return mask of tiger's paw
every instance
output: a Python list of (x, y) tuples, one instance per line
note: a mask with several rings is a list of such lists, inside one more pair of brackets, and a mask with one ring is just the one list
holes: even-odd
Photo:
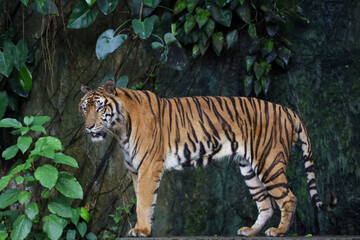
[(256, 235), (258, 232), (259, 231), (252, 228), (247, 227), (243, 227), (241, 228), (237, 231), (237, 235), (240, 236), (245, 236)]
[(147, 228), (140, 228), (134, 227), (136, 228), (132, 228), (128, 233), (128, 236), (131, 237), (149, 237), (151, 234), (151, 230)]
[(274, 237), (285, 236), (285, 232), (281, 229), (272, 227), (265, 231), (266, 236), (272, 236)]

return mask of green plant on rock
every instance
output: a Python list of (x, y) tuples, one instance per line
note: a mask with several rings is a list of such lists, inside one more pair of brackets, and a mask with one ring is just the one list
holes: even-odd
[(130, 204), (129, 204), (124, 207), (117, 207), (115, 213), (110, 215), (109, 215), (113, 220), (115, 223), (115, 224), (111, 229), (112, 234), (105, 233), (103, 236), (103, 239), (114, 239), (116, 238), (118, 234), (117, 233), (119, 229), (119, 222), (122, 220), (127, 219), (131, 216), (132, 212), (131, 213), (132, 209), (136, 206), (136, 200), (137, 199), (133, 198)]
[[(11, 133), (15, 135), (19, 135), (15, 144), (5, 149), (2, 153), (2, 159), (16, 161), (7, 175), (3, 176), (0, 180), (0, 191), (4, 191), (0, 196), (0, 232), (0, 239), (4, 239), (8, 238), (16, 240), (28, 238), (43, 239), (58, 239), (63, 235), (66, 230), (66, 239), (76, 239), (76, 235), (84, 237), (87, 231), (87, 223), (89, 220), (89, 214), (85, 208), (72, 208), (71, 204), (74, 200), (83, 198), (83, 191), (81, 186), (74, 176), (66, 171), (59, 171), (57, 166), (64, 165), (79, 168), (75, 159), (62, 153), (63, 147), (59, 139), (51, 136), (47, 136), (41, 137), (36, 140), (29, 134), (32, 132), (38, 132), (46, 134), (46, 130), (42, 125), (51, 119), (46, 116), (31, 116), (24, 118), (24, 124), (15, 119), (9, 118), (5, 118), (0, 121), (0, 127), (7, 128), (15, 128)], [(17, 188), (11, 188), (5, 189), (14, 178)], [(97, 239), (93, 233), (87, 233), (87, 239)], [(6, 210), (10, 205), (24, 210)], [(36, 196), (36, 190), (41, 190), (40, 196)], [(45, 207), (44, 206), (48, 208), (43, 212), (39, 211)], [(80, 217), (86, 221), (79, 221)], [(71, 229), (73, 225), (76, 229)]]
[[(303, 16), (301, 8), (285, 1), (277, 0), (272, 1), (262, 0), (155, 0), (134, 0), (126, 2), (129, 10), (129, 18), (119, 25), (116, 30), (110, 29), (101, 34), (97, 41), (96, 48), (96, 54), (99, 60), (104, 59), (122, 45), (128, 39), (138, 38), (143, 40), (151, 39), (154, 53), (158, 60), (169, 67), (180, 70), (184, 68), (187, 60), (182, 45), (188, 45), (192, 50), (192, 56), (195, 60), (199, 55), (204, 55), (211, 45), (216, 55), (220, 56), (224, 49), (233, 48), (239, 40), (239, 35), (247, 35), (252, 43), (244, 60), (246, 72), (243, 78), (244, 92), (247, 97), (253, 90), (256, 95), (262, 93), (267, 94), (270, 84), (270, 75), (274, 64), (285, 70), (292, 54), (290, 41), (283, 36), (281, 29), (290, 18), (295, 18), (308, 23), (308, 19)], [(95, 19), (99, 10), (106, 15), (115, 10), (118, 0), (98, 0), (86, 1), (81, 0), (75, 7), (68, 23), (68, 28), (81, 28), (89, 26)]]

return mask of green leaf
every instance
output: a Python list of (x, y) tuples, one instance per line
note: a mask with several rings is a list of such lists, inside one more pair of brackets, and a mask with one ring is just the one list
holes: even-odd
[(95, 234), (94, 234), (91, 232), (89, 232), (86, 236), (87, 239), (90, 240), (98, 240), (98, 239)]
[(272, 39), (270, 39), (266, 41), (262, 49), (261, 48), (262, 56), (266, 56), (272, 52), (274, 45), (274, 43)]
[(217, 32), (219, 33), (213, 33), (212, 36), (212, 45), (215, 52), (219, 57), (220, 55), (220, 54), (224, 45), (224, 37), (222, 32)]
[(30, 7), (34, 10), (44, 15), (46, 15), (53, 14), (58, 16), (59, 14), (56, 4), (51, 0), (35, 0), (34, 2)]
[(200, 43), (199, 46), (200, 51), (202, 55), (204, 55), (210, 45), (210, 44), (209, 40), (206, 44)]
[(96, 1), (97, 0), (85, 0), (89, 7), (91, 7)]
[(244, 78), (244, 90), (245, 96), (249, 96), (251, 92), (253, 84), (253, 77), (251, 76), (246, 75)]
[(255, 40), (257, 39), (257, 37), (256, 28), (254, 24), (249, 24), (248, 29), (248, 33), (251, 38)]
[(50, 212), (59, 216), (66, 218), (72, 218), (73, 214), (72, 212), (72, 208), (68, 205), (64, 203), (53, 201), (48, 204), (48, 208)]
[(230, 27), (232, 19), (232, 11), (229, 9), (223, 9), (215, 5), (208, 5), (207, 8), (210, 12), (211, 15), (214, 20), (224, 26), (229, 27)]
[(23, 67), (26, 61), (28, 54), (28, 48), (26, 40), (22, 39), (18, 42), (18, 44), (13, 49), (14, 62), (14, 66), (19, 70)]
[(15, 179), (17, 183), (17, 185), (22, 184), (24, 181), (24, 177), (20, 176), (16, 176), (18, 177), (15, 177)]
[(56, 152), (53, 160), (56, 163), (61, 164), (65, 164), (73, 167), (78, 168), (78, 164), (76, 160), (73, 158), (62, 153), (58, 152), (57, 154)]
[(25, 125), (30, 126), (28, 125), (32, 124), (33, 120), (34, 122), (34, 117), (32, 116), (28, 117), (30, 116), (26, 116), (25, 115), (24, 120)]
[(269, 89), (270, 83), (270, 78), (268, 77), (266, 77), (261, 80), (262, 88), (263, 89), (265, 94), (267, 94), (267, 93)]
[(18, 201), (21, 203), (19, 204), (24, 204), (26, 200), (30, 199), (31, 195), (29, 191), (25, 190), (21, 191), (18, 195)]
[(26, 163), (19, 165), (14, 168), (10, 171), (10, 174), (15, 174), (23, 170), (28, 169), (31, 167), (31, 163), (27, 162)]
[(7, 189), (5, 192), (0, 195), (0, 209), (3, 209), (11, 205), (17, 201), (18, 200), (18, 196), (19, 192), (17, 189)]
[(77, 209), (72, 209), (72, 213), (71, 222), (75, 225), (77, 225), (79, 220), (80, 214), (80, 208), (75, 208)]
[(287, 65), (288, 65), (289, 60), (292, 53), (291, 50), (290, 50), (285, 47), (279, 47), (277, 53), (279, 58)]
[(239, 1), (242, 5), (246, 0), (239, 0)]
[(48, 199), (50, 196), (50, 190), (46, 188), (44, 188), (41, 192), (41, 197), (44, 199)]
[(46, 164), (42, 166), (37, 168), (34, 174), (35, 178), (40, 181), (41, 185), (49, 189), (52, 189), (55, 185), (59, 177), (59, 175), (58, 170), (54, 167), (48, 164)]
[(146, 18), (143, 22), (137, 19), (132, 20), (132, 27), (135, 33), (142, 39), (147, 39), (151, 34), (153, 30), (154, 24), (154, 20), (151, 18)]
[(23, 4), (24, 5), (27, 7), (29, 0), (20, 0)]
[(31, 182), (37, 180), (33, 177), (34, 176), (28, 175), (24, 177), (24, 181), (29, 182)]
[(195, 17), (191, 14), (187, 14), (186, 16), (186, 20), (184, 24), (184, 27), (185, 33), (189, 33), (195, 26), (196, 22)]
[(256, 60), (256, 56), (252, 56), (248, 55), (246, 57), (246, 68), (248, 73), (251, 67), (255, 61)]
[(187, 5), (186, 0), (177, 0), (174, 7), (174, 14), (177, 14), (181, 12), (185, 9), (186, 9)]
[(99, 8), (103, 14), (107, 15), (114, 11), (117, 5), (119, 0), (97, 0), (97, 4)]
[(26, 205), (25, 210), (26, 214), (30, 220), (34, 220), (35, 217), (39, 212), (38, 204), (34, 202), (30, 202)]
[(179, 42), (175, 37), (175, 36), (170, 33), (166, 33), (164, 36), (164, 40), (166, 45), (169, 46), (171, 46), (169, 45), (173, 43), (175, 44), (179, 47), (181, 48), (181, 44)]
[(0, 50), (0, 73), (6, 76), (7, 77), (9, 77), (10, 73), (12, 72), (14, 59), (13, 52), (14, 44), (11, 42), (6, 42), (4, 46), (4, 50), (2, 53)]
[(264, 73), (265, 71), (265, 67), (263, 63), (259, 64), (258, 62), (255, 62), (254, 67), (254, 72), (257, 79), (260, 80), (260, 79)]
[(228, 32), (226, 36), (227, 48), (228, 49), (235, 45), (237, 43), (238, 39), (238, 31), (236, 28), (235, 30)]
[(13, 145), (9, 147), (2, 152), (2, 157), (6, 159), (4, 160), (8, 160), (11, 159), (16, 156), (17, 153), (19, 149), (17, 145)]
[(45, 216), (43, 219), (43, 230), (51, 240), (58, 240), (62, 234), (63, 230), (66, 226), (68, 223), (66, 220), (53, 214), (48, 215), (50, 216)]
[(257, 80), (257, 81), (254, 82), (254, 90), (257, 97), (258, 95), (262, 90), (262, 86), (261, 82)]
[(164, 45), (162, 43), (158, 42), (152, 42), (151, 46), (152, 48), (152, 49), (156, 50), (160, 50), (164, 48)]
[(67, 234), (66, 235), (66, 240), (75, 240), (76, 234), (76, 230), (68, 230)]
[(8, 233), (4, 231), (0, 231), (0, 240), (4, 240), (8, 239)]
[(189, 13), (192, 13), (195, 9), (199, 1), (200, 0), (186, 0), (186, 6)]
[(12, 180), (14, 178), (13, 174), (11, 174), (3, 176), (0, 180), (0, 191), (1, 191), (7, 186), (11, 179)]
[(91, 25), (95, 20), (97, 16), (99, 11), (96, 9), (90, 9), (86, 2), (82, 0), (77, 3), (70, 16), (69, 22), (68, 23), (67, 28), (74, 29), (86, 28), (87, 27)]
[(29, 92), (31, 90), (32, 86), (32, 76), (29, 70), (26, 65), (23, 65), (19, 71), (17, 71), (17, 79), (20, 85), (25, 91)]
[(211, 36), (214, 31), (215, 27), (215, 22), (211, 19), (209, 19), (209, 20), (205, 26), (205, 28), (204, 29), (208, 37), (212, 37)]
[(29, 131), (29, 127), (21, 127), (19, 130), (21, 135), (23, 136), (24, 135)]
[(237, 7), (235, 11), (238, 16), (246, 23), (249, 23), (251, 20), (251, 11), (250, 7), (248, 3), (243, 4), (239, 5), (239, 7)]
[[(11, 77), (8, 82), (10, 86), (10, 87), (14, 93), (15, 93), (19, 96), (24, 98), (28, 98), (29, 94), (29, 92), (25, 91), (23, 87), (20, 84), (20, 83), (17, 78), (13, 77)], [(16, 69), (16, 73), (17, 75), (17, 71)]]
[(32, 142), (32, 138), (27, 136), (20, 136), (17, 141), (17, 145), (19, 149), (20, 149), (23, 154), (27, 151), (30, 146)]
[(80, 222), (82, 223), (78, 223), (77, 228), (81, 236), (84, 237), (85, 234), (87, 230), (87, 224), (84, 222)]
[(224, 7), (232, 1), (230, 0), (215, 0), (216, 4), (220, 7), (223, 8)]
[(11, 118), (5, 118), (0, 121), (0, 127), (7, 127), (18, 128), (22, 127), (22, 125), (18, 120)]
[(59, 139), (55, 138), (56, 137), (46, 136), (48, 137), (43, 137), (39, 138), (35, 144), (35, 146), (34, 150), (31, 151), (31, 155), (35, 155), (44, 156), (48, 158), (54, 158), (55, 152), (57, 150), (63, 150), (63, 148)]
[(266, 29), (266, 30), (270, 37), (274, 37), (276, 33), (277, 33), (279, 29), (279, 25), (274, 24), (269, 22), (268, 24), (267, 22)]
[(196, 7), (196, 21), (199, 27), (200, 28), (201, 28), (207, 23), (209, 19), (210, 13), (207, 9), (203, 9), (198, 7), (197, 9)]
[(192, 54), (193, 58), (195, 58), (199, 56), (200, 55), (200, 51), (199, 44), (194, 44), (193, 48), (192, 49)]
[(60, 172), (58, 180), (55, 186), (57, 190), (67, 197), (77, 199), (82, 199), (83, 197), (83, 191), (81, 186), (78, 182), (74, 176), (67, 172)]
[(8, 96), (6, 91), (2, 91), (1, 93), (0, 91), (0, 119), (2, 119), (5, 113), (8, 106), (9, 100)]
[(83, 207), (81, 207), (80, 210), (80, 215), (88, 224), (90, 220), (89, 212)]
[(11, 232), (11, 239), (21, 240), (26, 238), (27, 236), (30, 232), (32, 226), (32, 222), (28, 217), (24, 215), (19, 215), (13, 225), (13, 228)]
[(129, 80), (128, 76), (124, 75), (125, 76), (121, 76), (116, 83), (116, 87), (121, 88), (126, 88), (128, 84)]
[(114, 36), (114, 31), (113, 29), (109, 29), (102, 33), (97, 40), (96, 47), (96, 54), (98, 59), (101, 60), (105, 59), (107, 56), (113, 52), (124, 43), (127, 38), (127, 34), (120, 34), (115, 37)]
[(157, 6), (155, 4), (156, 0), (141, 0), (144, 4), (152, 8), (155, 8)]
[(51, 118), (48, 116), (34, 116), (34, 119), (31, 125), (34, 126), (41, 126), (45, 123), (49, 121), (50, 121)]

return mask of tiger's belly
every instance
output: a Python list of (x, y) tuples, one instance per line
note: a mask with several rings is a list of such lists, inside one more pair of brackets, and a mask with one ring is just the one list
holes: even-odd
[(181, 170), (186, 167), (202, 167), (207, 165), (211, 163), (215, 160), (218, 160), (228, 156), (235, 155), (239, 156), (244, 157), (244, 148), (240, 145), (238, 143), (236, 149), (231, 141), (223, 141), (216, 144), (205, 142), (200, 142), (196, 144), (189, 145), (186, 143), (182, 145), (178, 145), (177, 149), (173, 149), (169, 151), (165, 154), (164, 163), (164, 170)]

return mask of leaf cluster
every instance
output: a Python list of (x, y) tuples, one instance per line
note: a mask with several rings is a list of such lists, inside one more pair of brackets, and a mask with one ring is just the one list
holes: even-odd
[(134, 210), (135, 209), (137, 200), (134, 198), (133, 198), (130, 204), (127, 205), (123, 207), (117, 207), (115, 213), (109, 215), (113, 220), (115, 224), (116, 225), (112, 226), (111, 231), (114, 233), (110, 235), (107, 233), (106, 232), (103, 236), (103, 239), (112, 239), (116, 238), (118, 234), (116, 234), (119, 228), (118, 224), (119, 226), (120, 221), (128, 218), (133, 214)]
[[(21, 152), (22, 158), (26, 157), (25, 161), (17, 160), (7, 175), (3, 176), (0, 180), (0, 191), (4, 191), (0, 196), (0, 210), (4, 210), (11, 205), (16, 204), (24, 205), (25, 209), (25, 214), (18, 211), (0, 211), (0, 239), (4, 239), (8, 237), (11, 239), (24, 239), (29, 236), (35, 237), (37, 239), (59, 239), (63, 234), (65, 227), (70, 227), (71, 223), (76, 229), (67, 230), (67, 239), (75, 239), (76, 235), (84, 237), (87, 231), (87, 227), (86, 222), (89, 222), (89, 214), (85, 208), (72, 208), (71, 204), (74, 199), (83, 199), (83, 191), (81, 186), (74, 176), (68, 172), (58, 170), (58, 165), (65, 165), (78, 168), (78, 165), (75, 159), (62, 153), (63, 147), (59, 139), (49, 136), (40, 137), (36, 141), (28, 134), (31, 132), (38, 132), (46, 134), (43, 124), (51, 119), (46, 116), (31, 116), (24, 118), (24, 124), (15, 119), (9, 118), (5, 118), (0, 121), (0, 127), (7, 128), (15, 128), (11, 133), (15, 135), (19, 135), (15, 144), (7, 148), (3, 151), (1, 156), (6, 160), (15, 160)], [(41, 216), (39, 209), (39, 203), (45, 202), (41, 200), (47, 199), (47, 209), (49, 214), (45, 216)], [(40, 186), (42, 189), (40, 200), (34, 194), (34, 188)], [(12, 179), (14, 179), (18, 187), (13, 189), (11, 188), (6, 189)], [(97, 239), (94, 234), (88, 232), (87, 239)], [(42, 232), (34, 227), (39, 222), (42, 226)], [(80, 217), (85, 221), (79, 221)], [(47, 160), (39, 162), (40, 159)]]
[[(134, 39), (134, 35), (143, 40), (152, 39), (152, 48), (157, 59), (169, 67), (180, 70), (184, 68), (186, 63), (186, 58), (182, 45), (190, 45), (192, 49), (192, 56), (195, 60), (199, 55), (204, 55), (211, 45), (216, 55), (220, 56), (223, 50), (233, 48), (239, 40), (239, 34), (246, 33), (251, 40), (252, 44), (244, 61), (246, 70), (246, 74), (243, 79), (245, 96), (249, 96), (253, 90), (256, 95), (268, 92), (270, 84), (270, 75), (274, 64), (284, 70), (288, 64), (292, 53), (290, 42), (281, 34), (281, 29), (290, 18), (296, 18), (302, 21), (309, 22), (302, 14), (301, 9), (297, 6), (293, 7), (279, 0), (272, 1), (258, 0), (177, 0), (172, 1), (150, 0), (133, 0), (127, 2), (131, 17), (124, 21), (116, 30), (110, 29), (101, 34), (97, 41), (96, 52), (98, 59), (103, 60), (123, 44), (128, 39)], [(103, 5), (103, 1), (93, 0), (89, 2), (80, 1), (74, 9), (68, 27), (73, 28), (73, 22), (78, 22), (76, 28), (86, 27), (95, 20), (95, 14), (90, 11), (97, 12), (95, 8), (91, 9), (92, 4)], [(109, 1), (106, 8), (112, 11), (101, 11), (105, 14), (111, 13), (115, 8), (117, 1)], [(125, 33), (117, 34), (125, 25), (131, 25), (131, 28), (127, 28)]]

